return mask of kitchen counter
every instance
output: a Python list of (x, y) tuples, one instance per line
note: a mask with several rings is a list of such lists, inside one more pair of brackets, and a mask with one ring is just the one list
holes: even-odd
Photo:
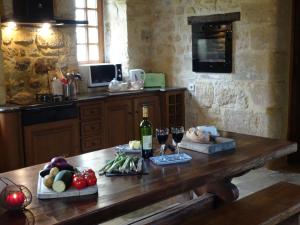
[(21, 106), (20, 105), (12, 104), (6, 104), (4, 105), (0, 105), (0, 113), (5, 112), (12, 112), (20, 110)]
[[(179, 87), (172, 87), (168, 88), (162, 88), (164, 89), (158, 88), (146, 88), (142, 90), (131, 91), (115, 92), (108, 92), (110, 91), (102, 92), (88, 93), (80, 94), (76, 97), (78, 98), (66, 103), (75, 102), (81, 102), (93, 100), (102, 99), (111, 97), (116, 96), (127, 96), (134, 95), (142, 93), (164, 92), (171, 91), (175, 91), (184, 90), (187, 88)], [(22, 105), (14, 104), (10, 104), (0, 105), (0, 113), (7, 112), (13, 112), (18, 111), (24, 109), (39, 107), (45, 105), (45, 103), (33, 103), (35, 104)], [(62, 104), (64, 103), (60, 103), (58, 104)]]

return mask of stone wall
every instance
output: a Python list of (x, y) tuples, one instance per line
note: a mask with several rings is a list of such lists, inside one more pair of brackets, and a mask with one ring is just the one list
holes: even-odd
[[(76, 42), (75, 27), (53, 27), (48, 30), (35, 27), (27, 27), (19, 26), (13, 30), (7, 27), (2, 28), (2, 48), (3, 54), (4, 74), (6, 83), (7, 99), (10, 102), (24, 104), (33, 100), (36, 93), (49, 93), (49, 80), (48, 71), (53, 70), (57, 63), (64, 71), (77, 69)], [(74, 1), (55, 0), (55, 12), (56, 16), (70, 19), (74, 18), (75, 10)], [(4, 14), (11, 13), (11, 1), (4, 0)]]
[[(129, 34), (129, 49), (135, 49), (134, 54), (142, 48), (146, 57), (140, 56), (131, 58), (132, 54), (129, 53), (131, 64), (157, 72), (164, 72), (167, 76), (168, 84), (172, 86), (183, 86), (187, 87), (189, 83), (194, 83), (197, 90), (187, 96), (186, 127), (201, 124), (213, 124), (224, 130), (270, 137), (285, 137), (287, 130), (288, 91), (289, 73), (290, 42), (291, 24), (291, 0), (284, 1), (278, 0), (263, 0), (257, 1), (247, 0), (151, 0), (151, 7), (147, 7), (149, 1), (128, 0), (128, 11), (139, 11), (138, 17), (131, 15), (134, 19), (128, 18), (128, 30), (145, 30), (146, 39)], [(187, 23), (187, 16), (206, 15), (231, 12), (241, 12), (241, 21), (234, 23), (233, 52), (233, 73), (229, 74), (196, 73), (192, 72), (192, 59), (191, 28)], [(140, 8), (133, 2), (145, 3), (145, 7)]]
[(152, 10), (154, 6), (153, 1), (141, 0), (127, 0), (127, 12), (128, 34), (128, 44), (129, 66), (130, 69), (137, 68), (141, 68), (147, 71), (151, 71), (152, 49), (152, 44), (151, 46), (153, 36), (152, 32), (152, 28), (153, 20), (159, 20), (159, 18), (152, 18)]
[[(0, 105), (6, 103), (6, 95), (5, 82), (3, 70), (3, 58), (2, 51), (0, 51)], [(0, 35), (0, 44), (2, 40), (1, 34)]]
[(104, 27), (105, 41), (104, 39), (105, 47), (105, 62), (118, 63), (122, 63), (122, 67), (125, 73), (127, 73), (128, 67), (128, 48), (127, 15), (127, 9), (126, 0), (104, 0)]
[[(258, 1), (246, 0), (105, 0), (105, 9), (104, 28), (106, 32), (106, 62), (122, 61), (126, 73), (127, 68), (142, 68), (150, 72), (164, 72), (167, 76), (167, 83), (172, 86), (186, 86), (190, 83), (195, 83), (196, 91), (187, 95), (186, 127), (201, 124), (213, 124), (225, 130), (271, 137), (285, 137), (287, 128), (288, 93), (291, 19), (291, 6), (292, 0), (262, 0)], [(46, 38), (35, 28), (19, 28), (9, 35), (3, 31), (4, 72), (6, 77), (8, 98), (16, 100), (32, 97), (38, 92), (46, 92), (48, 88), (47, 72), (57, 62), (67, 69), (77, 66), (75, 39), (75, 30), (71, 27), (54, 29)], [(191, 27), (187, 23), (187, 16), (218, 14), (218, 13), (241, 11), (241, 21), (234, 23), (233, 52), (233, 74), (224, 74), (194, 73), (192, 67)], [(56, 0), (56, 15), (73, 17), (72, 1)], [(10, 13), (9, 6), (6, 11)], [(10, 5), (4, 0), (5, 5)]]

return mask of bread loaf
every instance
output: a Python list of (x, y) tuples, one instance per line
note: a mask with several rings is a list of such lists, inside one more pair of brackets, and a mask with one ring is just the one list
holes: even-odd
[(195, 128), (190, 128), (186, 133), (186, 137), (190, 140), (194, 142), (205, 144), (209, 144), (210, 142), (210, 134), (206, 133), (203, 132)]

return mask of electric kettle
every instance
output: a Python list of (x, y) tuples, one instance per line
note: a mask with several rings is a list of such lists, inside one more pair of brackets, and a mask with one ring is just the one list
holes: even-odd
[(134, 82), (139, 81), (144, 81), (145, 73), (145, 71), (141, 69), (131, 69), (133, 70), (129, 70), (129, 77), (130, 81)]

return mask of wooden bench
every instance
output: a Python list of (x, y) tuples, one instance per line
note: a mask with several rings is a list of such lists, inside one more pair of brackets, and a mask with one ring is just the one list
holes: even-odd
[(300, 199), (300, 186), (293, 184), (281, 182), (242, 199), (231, 203), (222, 205), (216, 209), (215, 204), (215, 197), (210, 194), (206, 194), (197, 199), (192, 200), (185, 203), (173, 206), (161, 211), (153, 213), (129, 223), (128, 225), (182, 225), (195, 225), (199, 224), (204, 225), (273, 225), (277, 224), (286, 225), (299, 225)]

